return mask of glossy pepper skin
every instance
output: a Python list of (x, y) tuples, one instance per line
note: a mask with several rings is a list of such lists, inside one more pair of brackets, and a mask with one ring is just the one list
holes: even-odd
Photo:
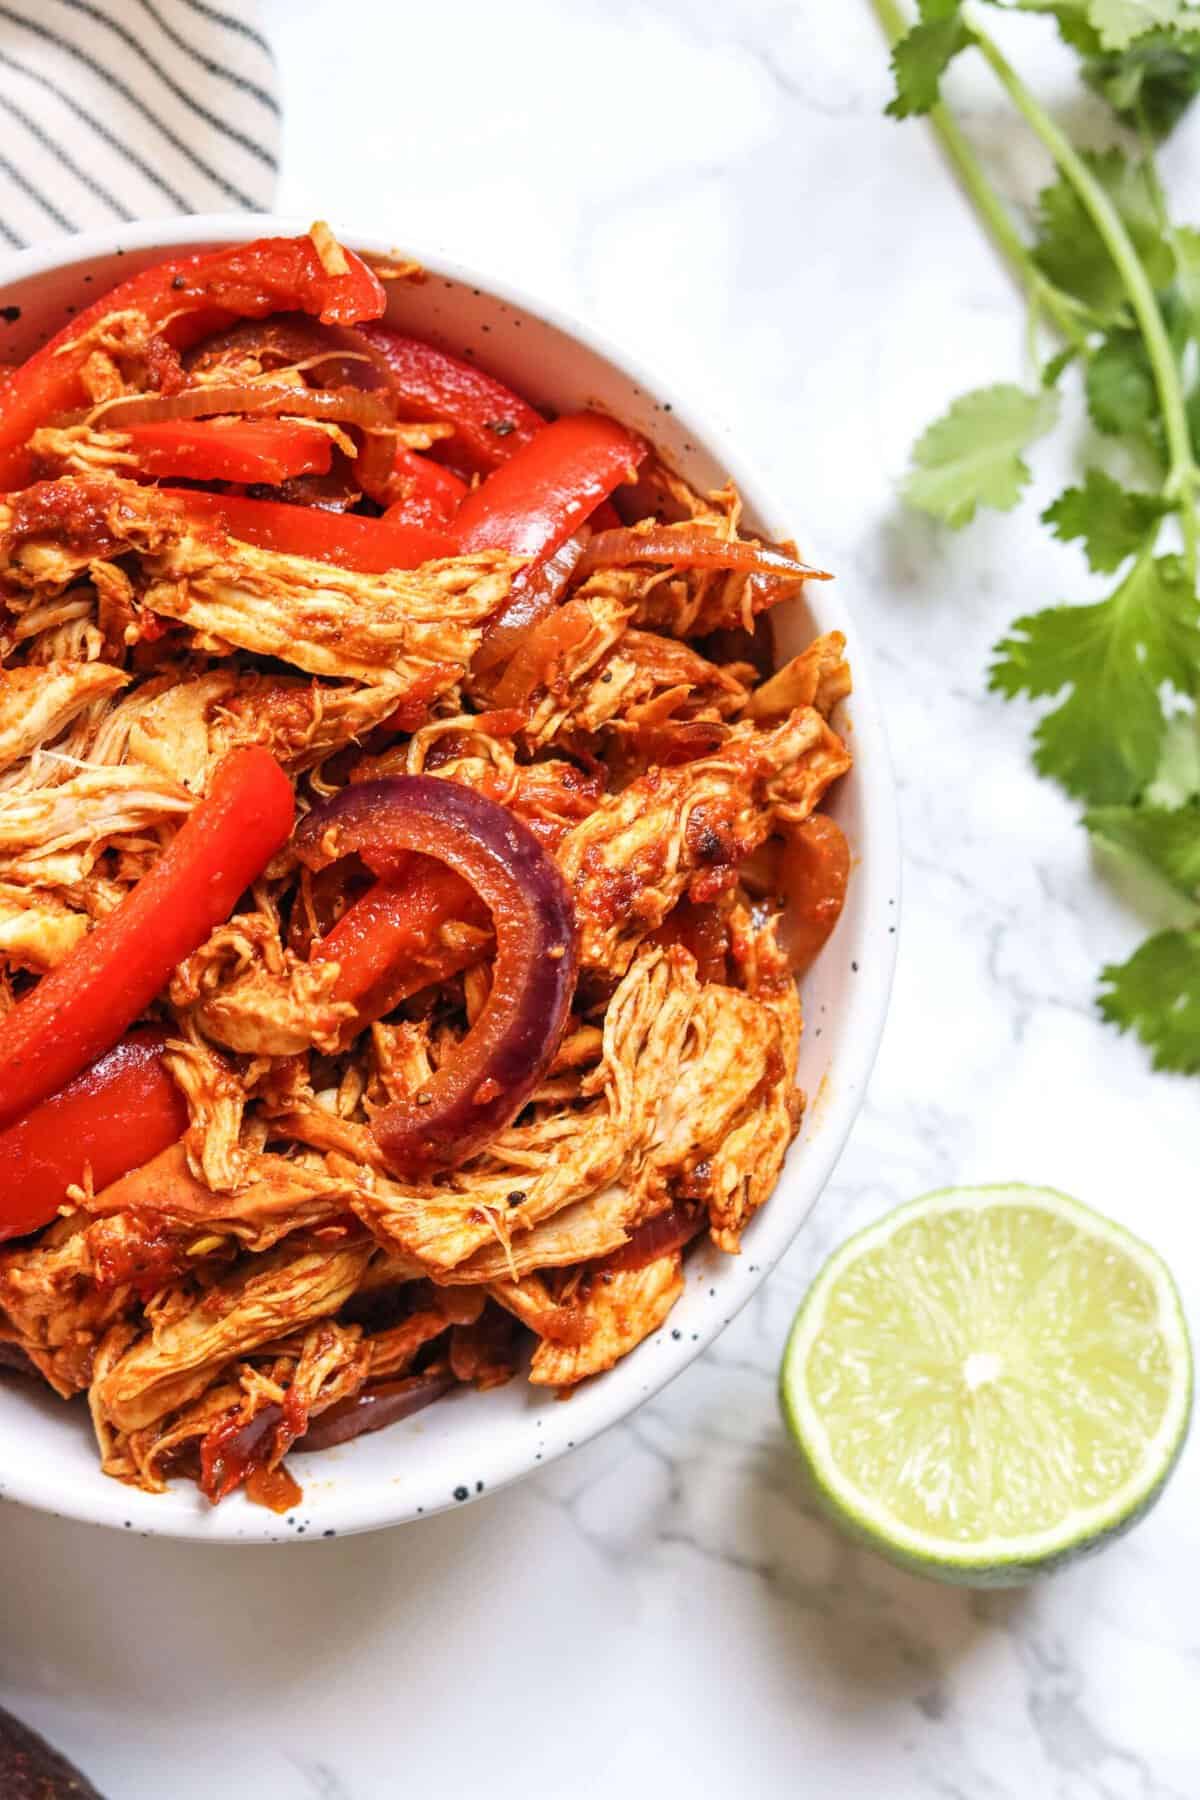
[(478, 937), (447, 941), (441, 929), (454, 921), (466, 924), (479, 933), (490, 932), (490, 915), (468, 882), (452, 868), (427, 856), (403, 854), (395, 868), (350, 906), (332, 930), (313, 947), (310, 960), (340, 964), (335, 997), (357, 1007), (354, 1029), (360, 1029), (427, 985), (447, 978), (478, 960), (481, 953)]
[(455, 535), (461, 552), (500, 548), (535, 560), (551, 556), (619, 485), (632, 479), (647, 450), (643, 442), (615, 420), (596, 413), (570, 414), (545, 427), (465, 498), (455, 520)]
[(394, 471), (404, 495), (389, 505), (383, 517), (390, 522), (449, 529), (468, 491), (466, 483), (450, 469), (402, 446), (397, 452)]
[(292, 789), (276, 760), (263, 748), (232, 751), (218, 764), (209, 789), (164, 852), (115, 910), (103, 918), (54, 970), (45, 976), (0, 1023), (0, 1130), (43, 1102), (114, 1046), (163, 989), (177, 964), (205, 941), (290, 835), (295, 812)]
[(137, 470), (145, 475), (192, 480), (274, 485), (304, 474), (327, 474), (332, 462), (332, 443), (327, 433), (311, 425), (279, 419), (164, 420), (118, 427), (137, 459)]
[(197, 520), (214, 522), (233, 537), (264, 549), (302, 556), (358, 572), (375, 573), (414, 568), (426, 561), (455, 554), (455, 541), (448, 531), (389, 517), (367, 518), (282, 502), (164, 487), (160, 491), (175, 500)]
[(420, 421), (451, 422), (456, 435), (439, 452), (461, 474), (485, 474), (504, 463), (544, 428), (546, 421), (533, 407), (500, 381), (471, 364), (421, 340), (403, 334), (387, 324), (371, 322), (359, 326), (359, 332), (385, 361), (404, 417)]
[(137, 1028), (64, 1087), (0, 1133), (0, 1241), (35, 1230), (49, 1222), (66, 1199), (68, 1187), (89, 1181), (96, 1193), (158, 1154), (181, 1137), (189, 1124), (187, 1106), (162, 1057), (168, 1035), (157, 1027)]
[(0, 392), (0, 490), (24, 486), (31, 477), (31, 460), (24, 446), (31, 433), (54, 416), (84, 402), (80, 374), (94, 347), (92, 334), (101, 321), (117, 312), (140, 313), (150, 334), (163, 334), (176, 348), (184, 348), (239, 317), (261, 318), (283, 310), (314, 314), (326, 323), (350, 325), (381, 316), (387, 304), (383, 286), (366, 264), (352, 252), (346, 251), (347, 273), (329, 275), (310, 237), (266, 239), (175, 259), (147, 268), (106, 294), (74, 318), (16, 371)]

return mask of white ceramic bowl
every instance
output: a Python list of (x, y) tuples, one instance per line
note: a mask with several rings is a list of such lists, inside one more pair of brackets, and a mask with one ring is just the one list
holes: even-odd
[[(794, 654), (815, 631), (838, 628), (847, 634), (856, 690), (841, 722), (855, 755), (855, 769), (835, 789), (830, 808), (848, 835), (856, 864), (844, 916), (802, 987), (807, 1022), (798, 1075), (811, 1103), (775, 1193), (747, 1230), (740, 1258), (723, 1257), (705, 1244), (686, 1261), (687, 1286), (665, 1329), (564, 1404), (519, 1380), (488, 1394), (460, 1391), (412, 1420), (325, 1454), (294, 1459), (305, 1496), (293, 1515), (280, 1518), (235, 1496), (212, 1509), (191, 1483), (178, 1482), (166, 1496), (146, 1495), (101, 1475), (86, 1411), (18, 1378), (0, 1379), (0, 1496), (60, 1515), (108, 1526), (217, 1543), (279, 1542), (369, 1530), (438, 1511), (495, 1489), (562, 1455), (627, 1415), (700, 1354), (755, 1291), (793, 1239), (829, 1177), (863, 1097), (883, 1027), (895, 956), (899, 869), (894, 797), (883, 727), (872, 693), (866, 649), (847, 611), (845, 582), (812, 584), (807, 599), (775, 614), (780, 655)], [(389, 284), (389, 319), (458, 353), (467, 352), (534, 401), (564, 411), (594, 404), (648, 435), (681, 473), (701, 488), (733, 477), (745, 498), (749, 520), (773, 539), (804, 534), (804, 521), (774, 503), (744, 456), (690, 399), (677, 395), (590, 329), (419, 245), (403, 246), (429, 269), (428, 282)], [(242, 215), (137, 224), (12, 255), (0, 267), (0, 361), (18, 360), (112, 285), (165, 256), (260, 235), (304, 231), (307, 223)], [(391, 241), (354, 239), (359, 248), (385, 253)]]

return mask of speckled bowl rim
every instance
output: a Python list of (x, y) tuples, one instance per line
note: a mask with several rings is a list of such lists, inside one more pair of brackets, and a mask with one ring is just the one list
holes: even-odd
[[(166, 1496), (146, 1495), (101, 1475), (66, 1492), (32, 1458), (2, 1470), (0, 1498), (75, 1520), (152, 1535), (227, 1545), (301, 1541), (373, 1530), (434, 1513), (516, 1481), (617, 1424), (699, 1357), (751, 1297), (793, 1241), (834, 1168), (863, 1099), (883, 1031), (892, 983), (897, 939), (900, 864), (895, 794), (885, 733), (866, 656), (837, 583), (805, 598), (819, 629), (841, 628), (852, 638), (855, 685), (852, 720), (860, 825), (860, 858), (855, 873), (857, 936), (842, 946), (861, 975), (850, 985), (839, 1018), (842, 1042), (830, 1091), (818, 1094), (819, 1127), (803, 1129), (773, 1196), (751, 1223), (741, 1257), (710, 1259), (705, 1272), (712, 1304), (688, 1332), (664, 1330), (607, 1374), (583, 1386), (565, 1406), (546, 1396), (534, 1439), (515, 1424), (510, 1437), (473, 1460), (469, 1485), (459, 1480), (462, 1459), (405, 1487), (366, 1481), (359, 1492), (348, 1468), (335, 1484), (337, 1491), (285, 1521), (236, 1497), (215, 1509), (197, 1508), (192, 1484), (174, 1484)], [(728, 472), (743, 495), (749, 513), (777, 538), (796, 534), (789, 517), (726, 431), (619, 344), (570, 314), (427, 243), (404, 243), (404, 254), (418, 258), (432, 278), (465, 285), (504, 306), (519, 309), (605, 359), (684, 427), (690, 440)], [(309, 221), (238, 213), (141, 222), (11, 254), (0, 261), (0, 303), (9, 284), (115, 254), (161, 249), (165, 255), (256, 236), (307, 231)], [(395, 240), (347, 230), (344, 241), (369, 254), (389, 256)], [(298, 1470), (307, 1488), (310, 1479), (304, 1458)]]

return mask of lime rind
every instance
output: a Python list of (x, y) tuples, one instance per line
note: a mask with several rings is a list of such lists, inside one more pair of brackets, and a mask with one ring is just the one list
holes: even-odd
[[(1156, 1502), (1182, 1451), (1191, 1417), (1193, 1389), (1192, 1357), (1184, 1312), (1176, 1285), (1158, 1254), (1133, 1233), (1060, 1191), (1013, 1183), (940, 1190), (904, 1204), (848, 1240), (826, 1263), (806, 1296), (788, 1338), (781, 1367), (780, 1395), (783, 1414), (820, 1504), (848, 1531), (896, 1563), (941, 1580), (979, 1586), (1017, 1585), (1101, 1546), (1137, 1523)], [(854, 1263), (884, 1244), (914, 1218), (928, 1219), (945, 1212), (982, 1211), (1005, 1205), (1039, 1208), (1071, 1224), (1089, 1238), (1110, 1243), (1152, 1284), (1157, 1308), (1156, 1323), (1165, 1347), (1172, 1379), (1159, 1426), (1146, 1442), (1134, 1474), (1100, 1502), (1072, 1509), (1047, 1530), (1022, 1535), (996, 1534), (964, 1542), (915, 1530), (845, 1476), (838, 1466), (823, 1418), (809, 1399), (805, 1378), (808, 1355), (825, 1321), (827, 1303), (840, 1278)]]

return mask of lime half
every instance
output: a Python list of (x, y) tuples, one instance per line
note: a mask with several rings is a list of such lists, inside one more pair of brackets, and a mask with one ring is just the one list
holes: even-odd
[(901, 1207), (842, 1246), (819, 1275), (794, 1322), (781, 1369), (784, 1415), (824, 1504), (843, 1524), (893, 1560), (939, 1579), (979, 1585), (1013, 1585), (1086, 1550), (1132, 1525), (1156, 1499), (1182, 1448), (1191, 1407), (1191, 1354), (1176, 1286), (1158, 1256), (1128, 1232), (1067, 1196), (1047, 1189), (1008, 1186), (940, 1191)]

